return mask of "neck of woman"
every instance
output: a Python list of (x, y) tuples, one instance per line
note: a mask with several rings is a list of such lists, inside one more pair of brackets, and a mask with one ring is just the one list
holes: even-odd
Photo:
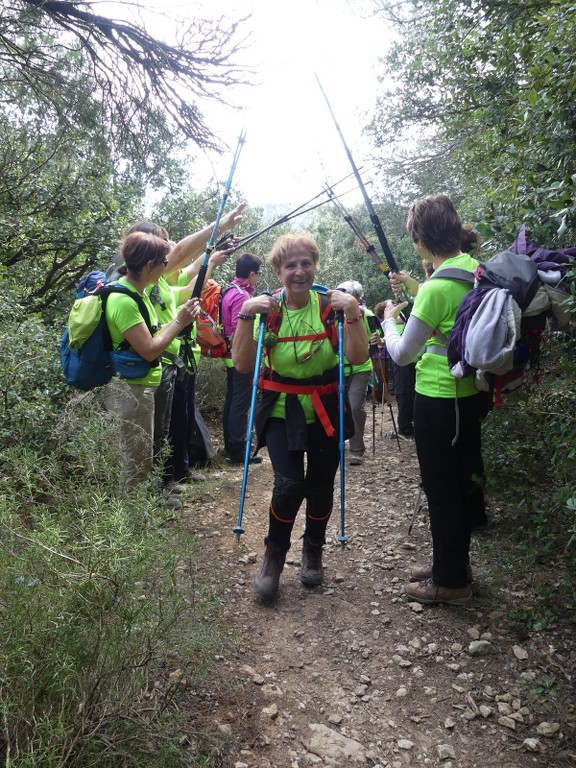
[(137, 276), (129, 272), (125, 277), (125, 280), (132, 286), (141, 294), (143, 294), (148, 284), (146, 281), (146, 278), (141, 275)]
[(284, 298), (284, 304), (287, 310), (295, 310), (302, 309), (308, 305), (310, 301), (310, 292), (300, 295), (290, 295), (286, 291)]
[(445, 261), (461, 254), (460, 249), (448, 254), (432, 254), (432, 261), (435, 269), (438, 269)]

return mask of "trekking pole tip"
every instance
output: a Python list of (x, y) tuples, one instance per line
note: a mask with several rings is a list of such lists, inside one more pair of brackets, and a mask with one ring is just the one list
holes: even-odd
[(240, 543), (240, 539), (241, 535), (245, 532), (245, 529), (240, 526), (236, 526), (233, 530), (234, 535), (235, 533), (236, 541)]
[(342, 536), (339, 536), (338, 540), (341, 545), (341, 548), (344, 549), (346, 545), (347, 541), (347, 537), (344, 535), (340, 535)]

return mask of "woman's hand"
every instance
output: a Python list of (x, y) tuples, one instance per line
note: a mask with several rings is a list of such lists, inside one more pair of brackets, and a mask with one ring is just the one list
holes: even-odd
[(385, 340), (378, 332), (374, 332), (370, 337), (370, 345), (372, 346), (376, 345), (380, 349), (385, 346)]
[(404, 308), (408, 307), (408, 302), (403, 302), (399, 304), (395, 304), (392, 300), (388, 300), (386, 304), (384, 312), (384, 320), (390, 320), (388, 319), (396, 320), (402, 312)]
[(227, 229), (231, 229), (242, 221), (242, 211), (247, 207), (247, 202), (244, 201), (237, 206), (227, 214), (220, 219), (219, 226), (219, 230), (222, 232)]
[(195, 297), (190, 299), (184, 304), (181, 307), (176, 317), (177, 322), (182, 324), (185, 327), (195, 321), (200, 314), (200, 303), (198, 298)]
[(389, 276), (392, 289), (397, 300), (400, 301), (402, 289), (405, 286), (408, 293), (411, 297), (415, 297), (418, 292), (419, 284), (417, 280), (409, 275), (405, 272), (397, 273), (391, 272)]
[(347, 319), (352, 321), (359, 317), (360, 313), (360, 308), (358, 302), (355, 297), (350, 294), (340, 290), (331, 290), (327, 292), (327, 296), (334, 310), (339, 311), (343, 311)]
[(264, 314), (268, 314), (272, 312), (278, 312), (280, 307), (280, 301), (269, 294), (264, 293), (257, 296), (252, 297), (243, 303), (240, 312), (247, 315)]

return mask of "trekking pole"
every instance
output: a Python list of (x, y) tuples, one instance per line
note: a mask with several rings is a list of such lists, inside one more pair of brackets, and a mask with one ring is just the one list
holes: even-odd
[[(219, 249), (225, 246), (228, 241), (232, 238), (234, 239), (234, 246), (236, 250), (247, 247), (246, 245), (278, 225), (285, 223), (296, 217), (301, 216), (336, 199), (358, 189), (355, 187), (335, 196), (331, 189), (330, 194), (324, 189), (319, 193), (304, 203), (279, 218), (273, 222), (256, 231), (248, 234), (240, 238), (235, 237), (231, 231), (223, 236), (216, 246)], [(349, 174), (332, 185), (336, 186), (349, 179), (352, 174)], [(309, 205), (323, 195), (328, 195), (327, 199), (321, 201), (311, 205)]]
[(249, 461), (251, 454), (252, 433), (254, 422), (255, 409), (257, 396), (264, 335), (267, 321), (267, 315), (261, 313), (259, 328), (256, 353), (253, 376), (251, 401), (249, 415), (246, 437), (244, 464), (238, 517), (237, 524), (233, 531), (239, 543), (240, 537), (244, 532), (242, 522), (248, 474)]
[(376, 430), (376, 390), (377, 374), (376, 369), (375, 358), (371, 357), (372, 368), (373, 372), (372, 377), (372, 413), (373, 417), (372, 422), (372, 451), (373, 457), (375, 454)]
[(423, 494), (423, 486), (421, 482), (419, 485), (419, 489), (411, 520), (408, 531), (408, 535), (411, 535), (416, 516), (423, 508), (422, 498)]
[(246, 133), (243, 129), (240, 134), (229, 174), (220, 203), (219, 208), (206, 249), (204, 258), (199, 270), (192, 294), (192, 298), (199, 298), (202, 292), (203, 287), (207, 271), (209, 259), (213, 251), (219, 226), (228, 197), (242, 146), (245, 142)]
[(339, 375), (339, 437), (340, 459), (340, 488), (341, 510), (341, 535), (338, 539), (343, 549), (347, 541), (345, 534), (345, 436), (344, 421), (345, 399), (344, 353), (344, 312), (341, 310), (336, 313), (338, 324), (338, 353)]
[(390, 410), (390, 414), (394, 432), (398, 446), (399, 450), (402, 450), (394, 416), (391, 400), (384, 368), (380, 357), (380, 367), (382, 375), (383, 381), (383, 404), (385, 399), (388, 405)]

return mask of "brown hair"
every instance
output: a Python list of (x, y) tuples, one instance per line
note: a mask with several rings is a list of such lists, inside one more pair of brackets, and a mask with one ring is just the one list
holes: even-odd
[[(137, 276), (139, 275), (143, 267), (150, 261), (160, 264), (163, 259), (169, 254), (171, 247), (167, 241), (155, 235), (143, 232), (134, 232), (126, 236), (120, 247), (120, 253), (126, 265), (127, 270)], [(122, 274), (127, 274), (123, 270)]]
[(271, 250), (266, 257), (268, 262), (276, 272), (281, 268), (283, 259), (292, 251), (299, 247), (308, 251), (314, 263), (317, 264), (319, 260), (319, 248), (312, 236), (306, 233), (300, 233), (298, 234), (286, 234), (281, 236), (274, 244)]
[(481, 239), (479, 234), (475, 231), (473, 229), (471, 225), (466, 224), (462, 227), (460, 248), (463, 253), (470, 253), (475, 250), (478, 250), (481, 244)]
[(377, 303), (374, 308), (374, 312), (376, 316), (377, 317), (381, 320), (384, 316), (384, 314), (386, 306), (386, 302), (382, 300), (382, 302)]
[(415, 243), (421, 241), (426, 248), (431, 254), (438, 255), (450, 254), (460, 249), (462, 233), (462, 222), (450, 198), (443, 194), (439, 194), (418, 199), (414, 201), (410, 208), (407, 221), (407, 231)]

